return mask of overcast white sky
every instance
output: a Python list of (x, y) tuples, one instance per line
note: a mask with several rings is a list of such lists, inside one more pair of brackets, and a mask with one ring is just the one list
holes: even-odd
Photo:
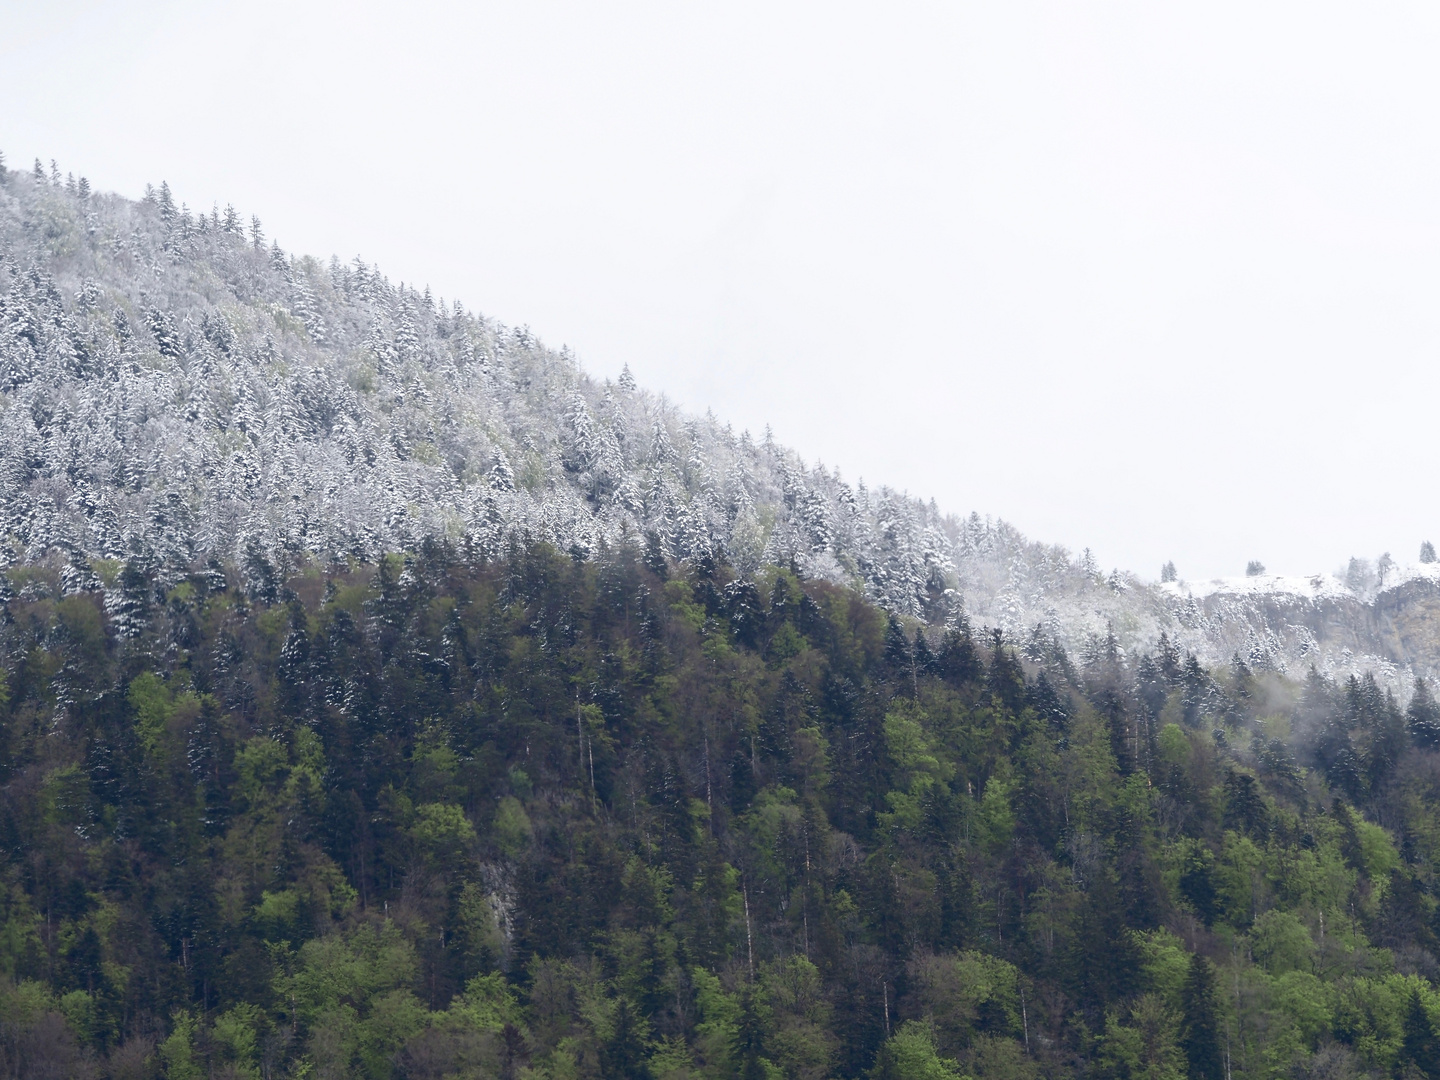
[(164, 178), (193, 208), (232, 202), (293, 252), (354, 257), (575, 350), (590, 372), (614, 376), (626, 361), (642, 384), (759, 433), (766, 423), (807, 458), (936, 499), (944, 509), (1003, 516), (1031, 534), (1151, 576), (1171, 557), (1186, 578), (1239, 573), (1248, 558), (1294, 574), (1335, 569), (1348, 555), (1414, 557), (1422, 538), (1440, 539), (1436, 476), (1440, 447), (1440, 8), (1432, 4), (847, 4), (339, 3), (0, 2), (0, 148), (14, 167), (40, 156), (131, 197)]

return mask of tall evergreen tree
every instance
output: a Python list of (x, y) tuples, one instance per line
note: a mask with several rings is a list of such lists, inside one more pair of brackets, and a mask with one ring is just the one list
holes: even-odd
[(1182, 990), (1182, 1020), (1180, 1042), (1187, 1063), (1189, 1080), (1223, 1080), (1225, 1070), (1221, 1044), (1214, 969), (1208, 960), (1198, 953), (1191, 955), (1186, 978)]
[(1406, 998), (1402, 1027), (1402, 1051), (1404, 1058), (1413, 1064), (1428, 1077), (1440, 1076), (1440, 1044), (1433, 1022), (1417, 988), (1412, 986)]
[(627, 998), (622, 996), (616, 1003), (611, 1037), (605, 1044), (600, 1053), (600, 1074), (603, 1080), (649, 1080), (651, 1073), (646, 1060), (644, 1044), (633, 1007)]
[(1407, 727), (1411, 738), (1415, 745), (1427, 749), (1440, 748), (1440, 705), (1436, 701), (1426, 681), (1422, 678), (1417, 678), (1411, 700), (1406, 713)]

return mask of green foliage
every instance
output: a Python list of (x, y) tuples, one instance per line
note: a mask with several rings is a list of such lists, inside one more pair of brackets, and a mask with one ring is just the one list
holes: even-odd
[(1280, 975), (1293, 971), (1310, 971), (1315, 951), (1315, 945), (1308, 927), (1292, 912), (1271, 909), (1254, 921), (1249, 934), (1252, 953), (1257, 961), (1270, 973)]
[(164, 1068), (167, 1080), (199, 1080), (206, 1075), (206, 1069), (201, 1056), (197, 1052), (195, 1045), (197, 1021), (189, 1011), (181, 1010), (172, 1019), (171, 1032), (159, 1046), (159, 1056)]
[(512, 796), (505, 796), (499, 801), (492, 825), (495, 841), (502, 852), (513, 858), (520, 856), (524, 851), (532, 836), (532, 825), (520, 801)]
[(1172, 657), (1024, 660), (1003, 641), (916, 636), (851, 593), (773, 569), (747, 584), (712, 559), (693, 567), (623, 549), (584, 563), (537, 546), (489, 563), (434, 547), (371, 566), (310, 568), (243, 597), (211, 571), (155, 588), (132, 563), (110, 575), (149, 614), (131, 621), (99, 592), (66, 594), (36, 569), (6, 605), (0, 760), (0, 1053), (11, 1074), (318, 1077), (739, 1078), (928, 1077), (1268, 1080), (1326, 1069), (1437, 1076), (1440, 771), (1427, 741), (1394, 753), (1397, 710), (1364, 686), (1295, 688), (1277, 676), (1211, 674)]
[(963, 1074), (956, 1063), (939, 1056), (929, 1030), (924, 1024), (912, 1021), (903, 1025), (884, 1045), (871, 1075), (876, 1080), (961, 1080)]
[(1220, 1080), (1224, 1073), (1214, 970), (1207, 958), (1197, 954), (1192, 957), (1181, 997), (1182, 1010), (1180, 1044), (1188, 1067), (1187, 1074), (1194, 1080)]

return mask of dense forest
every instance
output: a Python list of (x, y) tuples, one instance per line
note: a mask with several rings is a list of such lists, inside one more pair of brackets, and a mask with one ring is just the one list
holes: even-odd
[(1436, 880), (1440, 859), (1440, 712), (1423, 682), (1404, 710), (1371, 679), (1292, 681), (1236, 663), (1209, 670), (1162, 639), (1153, 655), (1126, 655), (1112, 637), (1073, 657), (1040, 629), (1012, 642), (954, 615), (944, 627), (901, 620), (850, 589), (773, 566), (744, 577), (713, 556), (677, 562), (653, 534), (581, 557), (537, 543), (492, 556), (435, 541), (370, 562), (339, 559), (279, 571), (261, 551), (162, 580), (144, 560), (38, 560), (4, 574), (0, 718), (0, 1074), (21, 1077), (793, 1078), (1182, 1078), (1440, 1076)]
[(383, 554), (444, 540), (496, 559), (514, 540), (541, 541), (581, 558), (652, 532), (670, 559), (719, 558), (747, 577), (765, 565), (795, 566), (805, 577), (851, 587), (896, 616), (943, 624), (958, 608), (1018, 639), (1038, 622), (1075, 653), (1111, 629), (1127, 652), (1152, 648), (1162, 632), (1207, 664), (1225, 664), (1237, 650), (1251, 668), (1344, 677), (1369, 669), (1407, 702), (1416, 677), (1440, 678), (1440, 564), (1353, 559), (1344, 574), (1285, 580), (1255, 578), (1218, 590), (1168, 567), (1165, 586), (1099, 564), (1094, 554), (1030, 540), (1002, 520), (946, 513), (929, 501), (807, 461), (766, 432), (737, 431), (713, 415), (688, 415), (623, 371), (613, 380), (589, 377), (573, 354), (413, 283), (395, 282), (362, 258), (322, 260), (285, 251), (256, 218), (231, 208), (191, 209), (163, 182), (136, 201), (97, 191), (53, 162), (18, 171), (0, 162), (0, 521), (0, 569), (63, 553), (80, 579), (93, 559), (139, 559), (167, 589), (209, 558), (240, 565), (254, 548), (283, 576), (316, 558), (374, 562)]

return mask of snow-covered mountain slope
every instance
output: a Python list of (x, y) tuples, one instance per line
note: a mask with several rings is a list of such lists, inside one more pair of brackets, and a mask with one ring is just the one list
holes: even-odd
[(9, 562), (65, 557), (79, 575), (94, 558), (137, 560), (164, 582), (199, 559), (260, 556), (281, 569), (305, 557), (372, 557), (438, 536), (495, 553), (514, 535), (543, 539), (578, 554), (651, 533), (674, 556), (719, 552), (741, 571), (794, 558), (807, 573), (856, 581), (898, 613), (933, 619), (945, 615), (953, 545), (938, 509), (891, 491), (853, 485), (781, 447), (708, 418), (687, 416), (627, 378), (600, 384), (534, 337), (387, 279), (370, 266), (287, 256), (231, 211), (196, 216), (173, 206), (167, 189), (140, 203), (73, 190), (46, 177), (11, 172), (0, 190), (0, 499), (6, 518), (4, 557)]
[[(767, 562), (794, 562), (805, 574), (853, 584), (897, 614), (937, 623), (960, 614), (1036, 645), (1052, 640), (1080, 653), (1112, 633), (1126, 651), (1150, 650), (1162, 632), (1209, 663), (1232, 660), (1301, 671), (1311, 663), (1336, 674), (1370, 668), (1403, 691), (1413, 674), (1440, 671), (1440, 583), (1430, 566), (1396, 577), (1372, 596), (1330, 578), (1151, 584), (1026, 538), (1002, 521), (946, 516), (934, 505), (886, 488), (853, 484), (764, 437), (738, 432), (714, 417), (687, 416), (625, 375), (613, 383), (589, 378), (568, 353), (547, 348), (532, 335), (387, 278), (369, 265), (288, 255), (230, 209), (197, 215), (175, 205), (166, 187), (137, 203), (61, 180), (38, 169), (7, 173), (0, 188), (0, 565), (52, 563), (75, 590), (123, 561), (162, 587), (211, 558), (281, 573), (307, 559), (370, 558), (437, 538), (496, 554), (513, 538), (538, 538), (583, 557), (628, 539), (686, 559), (714, 552), (744, 574)], [(23, 574), (10, 573), (0, 588), (23, 587)]]
[(967, 611), (973, 621), (1002, 628), (1012, 637), (1041, 649), (1053, 640), (1080, 654), (1101, 647), (1111, 633), (1126, 653), (1152, 652), (1161, 634), (1208, 665), (1242, 662), (1249, 667), (1303, 676), (1312, 666), (1331, 678), (1369, 671), (1405, 701), (1417, 675), (1433, 681), (1440, 673), (1440, 563), (1390, 567), (1383, 582), (1349, 583), (1336, 573), (1297, 578), (1263, 575), (1201, 581), (1147, 582), (1119, 572), (1103, 575), (1084, 558), (1072, 563), (1065, 551), (1027, 543), (1001, 526), (984, 529), (974, 546), (989, 545), (978, 557), (967, 555), (973, 545), (962, 542), (957, 564)]

